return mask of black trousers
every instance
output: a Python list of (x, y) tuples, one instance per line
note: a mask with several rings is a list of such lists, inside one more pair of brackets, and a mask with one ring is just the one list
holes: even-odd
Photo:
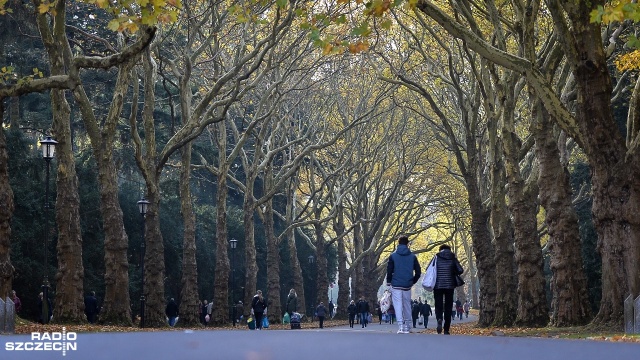
[(355, 318), (355, 314), (349, 314), (349, 323), (350, 327), (353, 327), (354, 326)]
[(436, 320), (444, 320), (444, 325), (443, 327), (445, 332), (449, 332), (451, 320), (452, 320), (452, 313), (453, 299), (454, 289), (434, 289), (435, 309)]
[(318, 316), (319, 322), (319, 328), (323, 328), (324, 316)]

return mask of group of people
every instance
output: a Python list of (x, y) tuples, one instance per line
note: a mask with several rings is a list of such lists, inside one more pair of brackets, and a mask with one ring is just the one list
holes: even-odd
[[(416, 256), (409, 248), (409, 239), (405, 234), (398, 237), (398, 244), (395, 252), (390, 255), (387, 265), (387, 285), (391, 287), (392, 303), (394, 307), (399, 327), (397, 333), (402, 334), (409, 333), (412, 319), (412, 311), (411, 288), (419, 279), (421, 275), (421, 268)], [(436, 255), (436, 263), (437, 273), (435, 285), (433, 290), (435, 303), (435, 312), (437, 323), (436, 333), (440, 334), (444, 331), (445, 336), (450, 334), (450, 325), (452, 318), (453, 296), (456, 285), (456, 276), (462, 274), (464, 270), (449, 246), (443, 243)]]
[(468, 317), (470, 306), (470, 304), (468, 300), (467, 300), (463, 303), (458, 299), (457, 298), (453, 305), (452, 312), (452, 321), (453, 319), (454, 321), (457, 316), (461, 321), (463, 316), (464, 315), (465, 315), (467, 319)]

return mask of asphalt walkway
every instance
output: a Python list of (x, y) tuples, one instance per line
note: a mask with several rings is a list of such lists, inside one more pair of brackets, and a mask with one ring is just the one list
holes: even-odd
[[(370, 332), (393, 333), (397, 333), (399, 326), (396, 321), (394, 324), (390, 324), (383, 322), (380, 324), (376, 315), (373, 323), (368, 324), (368, 327), (362, 328), (361, 324), (355, 324), (353, 329), (348, 326), (326, 327), (323, 329), (315, 329), (313, 330), (334, 331), (359, 331)], [(416, 328), (410, 328), (411, 333), (436, 333), (437, 322), (435, 316), (430, 316), (427, 324), (427, 328), (425, 329), (424, 325), (418, 325), (416, 322)], [(452, 319), (450, 332), (455, 335), (455, 326), (459, 324), (474, 322), (478, 321), (477, 315), (470, 314), (468, 318), (463, 316), (462, 320), (457, 319), (453, 321)]]

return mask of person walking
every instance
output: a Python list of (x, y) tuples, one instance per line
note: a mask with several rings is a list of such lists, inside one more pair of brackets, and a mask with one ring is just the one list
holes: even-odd
[[(39, 315), (38, 322), (42, 324), (45, 324), (45, 320), (44, 320), (42, 315), (43, 311), (42, 310), (44, 302), (43, 300), (44, 298), (43, 292), (40, 292), (38, 296), (38, 303)], [(48, 315), (48, 319), (46, 319), (46, 323), (48, 323), (51, 319), (53, 315), (51, 300), (48, 298), (46, 299), (47, 303), (48, 311), (47, 317)]]
[(322, 301), (316, 308), (316, 312), (319, 322), (319, 328), (322, 329), (325, 316), (326, 316), (327, 310)]
[(413, 302), (411, 306), (411, 311), (413, 326), (413, 328), (416, 328), (416, 323), (418, 319), (420, 312), (420, 306), (416, 300), (413, 300)]
[(257, 290), (257, 292), (252, 299), (251, 310), (252, 315), (254, 315), (256, 323), (256, 330), (262, 330), (263, 317), (266, 313), (267, 306), (261, 290)]
[(431, 316), (433, 315), (431, 307), (426, 301), (421, 307), (421, 313), (424, 319), (424, 328), (426, 329), (428, 325), (429, 316)]
[(398, 321), (399, 329), (397, 333), (404, 334), (410, 333), (411, 305), (411, 287), (419, 280), (421, 273), (421, 269), (417, 258), (410, 250), (408, 246), (409, 242), (407, 235), (402, 235), (398, 237), (398, 244), (395, 252), (390, 255), (387, 266), (387, 277), (386, 281), (388, 286), (391, 286), (392, 300), (393, 305), (396, 311), (396, 316)]
[(201, 319), (202, 324), (206, 326), (208, 321), (207, 314), (208, 302), (205, 298), (201, 303), (201, 309), (200, 313)]
[(392, 302), (387, 312), (389, 318), (389, 322), (392, 326), (394, 323), (396, 318), (395, 311), (393, 304)]
[(11, 298), (15, 306), (15, 313), (18, 314), (20, 313), (21, 309), (21, 301), (19, 297), (17, 295), (15, 290), (12, 290), (11, 294), (12, 294)]
[(240, 302), (239, 300), (238, 304), (235, 305), (236, 311), (235, 309), (236, 315), (236, 321), (239, 325), (240, 323), (244, 316), (244, 306), (241, 300)]
[(207, 312), (205, 318), (205, 319), (207, 318), (210, 320), (206, 320), (207, 325), (211, 320), (212, 316), (213, 304), (213, 299), (208, 303), (207, 308)]
[(463, 310), (462, 306), (462, 302), (458, 299), (457, 298), (455, 302), (457, 317), (460, 319), (458, 320), (462, 320)]
[(84, 301), (85, 309), (85, 314), (90, 324), (94, 324), (96, 319), (96, 317), (98, 310), (97, 298), (95, 296), (95, 291), (92, 291), (89, 295), (85, 297)]
[(463, 305), (463, 310), (465, 314), (465, 317), (468, 318), (470, 307), (469, 301), (467, 299)]
[(436, 283), (434, 287), (435, 309), (435, 313), (437, 321), (437, 333), (441, 334), (443, 330), (445, 335), (450, 335), (450, 324), (453, 316), (452, 311), (454, 306), (453, 299), (453, 295), (456, 284), (455, 276), (462, 274), (464, 270), (457, 259), (450, 246), (444, 244), (440, 246), (439, 251), (436, 255), (437, 259), (436, 262), (437, 270)]
[(174, 298), (171, 298), (168, 303), (165, 310), (165, 313), (168, 319), (169, 326), (174, 327), (176, 320), (178, 316), (178, 306), (175, 301)]
[(331, 319), (332, 317), (333, 319), (334, 311), (334, 305), (331, 299), (330, 300), (328, 304), (329, 315)]
[(359, 301), (357, 305), (357, 311), (360, 315), (359, 318), (362, 328), (365, 328), (367, 325), (367, 321), (368, 315), (370, 311), (369, 303), (365, 300), (364, 296), (361, 296)]
[(286, 307), (286, 311), (289, 315), (290, 316), (295, 312), (297, 312), (297, 295), (296, 291), (292, 288), (289, 293), (287, 298)]
[(379, 301), (376, 307), (376, 312), (379, 319), (379, 323), (381, 326), (382, 322), (382, 316), (383, 316), (380, 304), (379, 305)]
[(355, 317), (357, 312), (357, 308), (354, 300), (351, 300), (351, 301), (348, 307), (347, 306), (347, 310), (349, 318), (349, 324), (350, 328), (353, 328), (354, 327)]

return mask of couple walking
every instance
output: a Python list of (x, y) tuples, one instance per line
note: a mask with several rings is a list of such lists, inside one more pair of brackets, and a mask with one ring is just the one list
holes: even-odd
[[(408, 334), (412, 323), (411, 302), (411, 288), (419, 279), (421, 275), (421, 269), (417, 257), (408, 248), (409, 240), (405, 234), (398, 237), (398, 244), (396, 250), (389, 258), (387, 266), (387, 286), (391, 286), (392, 303), (396, 311), (396, 316), (399, 327), (398, 333)], [(451, 311), (453, 304), (453, 293), (456, 286), (455, 276), (462, 273), (463, 269), (448, 245), (441, 245), (438, 254), (436, 284), (434, 288), (435, 308), (437, 323), (437, 333), (441, 333), (443, 329), (443, 317), (444, 319), (444, 334), (449, 335), (451, 316)]]

